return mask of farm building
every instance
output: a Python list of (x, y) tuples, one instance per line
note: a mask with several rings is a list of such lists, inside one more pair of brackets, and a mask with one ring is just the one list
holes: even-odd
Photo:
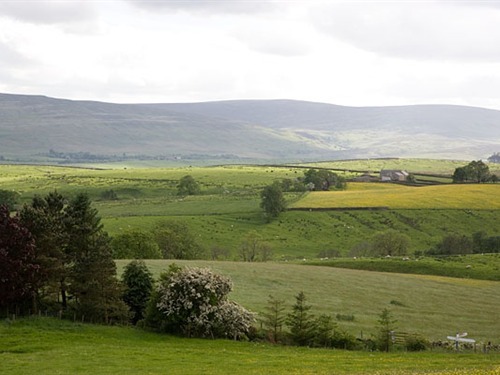
[(403, 182), (408, 180), (409, 173), (403, 170), (381, 170), (380, 175), (380, 179), (382, 182), (387, 181), (399, 181)]

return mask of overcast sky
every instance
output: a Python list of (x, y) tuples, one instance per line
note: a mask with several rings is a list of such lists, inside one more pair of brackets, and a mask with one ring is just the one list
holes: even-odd
[(500, 1), (417, 0), (413, 1), (323, 1), (151, 0), (71, 0), (51, 1), (0, 0), (0, 92), (116, 102), (188, 102), (233, 99), (297, 99), (355, 106), (435, 103), (458, 104), (500, 109)]

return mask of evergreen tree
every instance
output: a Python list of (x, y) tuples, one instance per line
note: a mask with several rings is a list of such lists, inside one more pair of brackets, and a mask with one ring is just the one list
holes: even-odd
[(154, 281), (151, 273), (143, 261), (134, 260), (125, 267), (124, 272), (122, 276), (122, 280), (126, 288), (123, 297), (123, 299), (128, 306), (132, 314), (131, 320), (134, 325), (139, 321), (143, 319), (146, 307), (152, 291)]
[(282, 329), (282, 325), (285, 323), (286, 317), (284, 313), (285, 309), (284, 300), (278, 300), (273, 295), (269, 295), (268, 303), (266, 308), (266, 312), (262, 314), (264, 318), (264, 325), (267, 331), (268, 339), (273, 343), (277, 343), (280, 341)]
[(67, 252), (72, 262), (70, 273), (70, 290), (76, 301), (76, 311), (84, 318), (92, 321), (109, 323), (116, 320), (121, 321), (127, 319), (127, 307), (121, 298), (122, 294), (122, 287), (116, 278), (116, 266), (111, 255), (111, 251), (107, 234), (103, 229), (97, 210), (91, 207), (91, 203), (87, 195), (79, 193), (69, 204), (66, 210), (66, 229), (68, 236)]
[(389, 352), (391, 347), (393, 343), (392, 338), (395, 328), (395, 323), (398, 321), (394, 319), (392, 314), (389, 310), (385, 308), (381, 313), (378, 320), (379, 326), (378, 342), (379, 350)]
[(306, 304), (306, 298), (304, 293), (300, 292), (296, 297), (296, 302), (292, 308), (292, 312), (287, 317), (287, 324), (290, 329), (291, 338), (296, 345), (303, 346), (310, 346), (313, 342), (315, 330), (314, 316), (308, 312), (311, 308), (311, 306)]
[(61, 299), (64, 310), (67, 305), (67, 279), (70, 260), (66, 253), (68, 238), (64, 224), (66, 200), (62, 195), (56, 192), (51, 192), (45, 197), (35, 196), (30, 205), (24, 205), (19, 214), (21, 222), (27, 227), (34, 237), (36, 245), (36, 262), (40, 268), (40, 273), (39, 284), (37, 288), (38, 300), (42, 300), (46, 298)]

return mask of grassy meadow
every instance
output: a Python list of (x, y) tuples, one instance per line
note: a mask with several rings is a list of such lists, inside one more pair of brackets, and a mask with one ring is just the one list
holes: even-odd
[(236, 342), (225, 340), (210, 340), (186, 339), (146, 332), (132, 328), (101, 326), (73, 323), (44, 318), (0, 322), (0, 373), (12, 375), (51, 374), (188, 374), (361, 374), (393, 375), (410, 374), (459, 375), (496, 375), (500, 374), (500, 354), (448, 353), (427, 352), (423, 353), (375, 353), (274, 346), (269, 344)]
[[(158, 221), (171, 219), (185, 222), (209, 254), (212, 247), (227, 249), (231, 259), (238, 259), (238, 249), (244, 236), (251, 231), (256, 231), (271, 245), (275, 259), (316, 258), (320, 252), (335, 250), (345, 255), (356, 244), (368, 240), (376, 233), (391, 228), (407, 234), (411, 238), (410, 251), (425, 251), (440, 241), (445, 234), (456, 233), (469, 235), (478, 231), (485, 231), (489, 236), (498, 235), (500, 185), (447, 185), (412, 187), (390, 184), (349, 183), (347, 191), (300, 193), (286, 193), (290, 208), (302, 208), (304, 211), (288, 211), (269, 223), (264, 217), (260, 205), (260, 192), (263, 187), (286, 178), (294, 179), (303, 175), (305, 168), (289, 166), (246, 166), (242, 165), (206, 167), (97, 169), (45, 166), (0, 165), (0, 189), (14, 190), (20, 193), (20, 203), (28, 203), (35, 194), (44, 195), (56, 189), (67, 196), (83, 191), (90, 196), (99, 212), (106, 230), (113, 236), (131, 228), (150, 230)], [(412, 172), (426, 173), (434, 171), (450, 175), (455, 167), (465, 165), (460, 162), (411, 159), (384, 159), (380, 160), (348, 161), (317, 164), (323, 167), (341, 168), (345, 170), (377, 170), (381, 168), (404, 168)], [(186, 175), (192, 175), (201, 185), (201, 195), (182, 197), (177, 195), (178, 180)], [(356, 210), (345, 208), (383, 206), (391, 208), (383, 211)], [(104, 199), (102, 194), (112, 189), (117, 195), (117, 200)], [(309, 212), (309, 208), (328, 209), (320, 212)], [(348, 178), (353, 172), (344, 172)]]
[[(496, 281), (451, 278), (435, 276), (386, 273), (284, 263), (251, 263), (208, 261), (175, 261), (176, 264), (191, 267), (208, 267), (216, 272), (230, 277), (235, 285), (230, 297), (247, 308), (258, 313), (264, 313), (269, 294), (284, 300), (288, 309), (294, 304), (296, 295), (303, 290), (309, 303), (313, 306), (311, 312), (317, 314), (340, 315), (354, 315), (355, 319), (351, 322), (340, 321), (338, 326), (358, 337), (362, 335), (367, 338), (376, 333), (378, 316), (384, 308), (390, 309), (397, 320), (397, 330), (409, 333), (419, 333), (433, 340), (445, 340), (446, 336), (461, 331), (467, 331), (471, 337), (481, 341), (500, 342), (500, 327), (498, 323), (500, 307), (500, 283)], [(163, 260), (149, 260), (145, 263), (156, 277), (167, 268), (171, 261)], [(117, 260), (119, 274), (128, 261)]]

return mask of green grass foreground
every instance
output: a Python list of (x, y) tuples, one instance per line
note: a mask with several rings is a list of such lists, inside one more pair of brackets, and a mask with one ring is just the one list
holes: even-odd
[(275, 346), (267, 344), (236, 342), (225, 340), (209, 340), (187, 339), (146, 332), (129, 327), (119, 327), (99, 326), (75, 323), (48, 318), (33, 318), (0, 323), (0, 373), (5, 375), (54, 374), (253, 374), (441, 374), (472, 374), (495, 375), (500, 372), (500, 354), (469, 353), (465, 354), (428, 352), (422, 353), (371, 353)]

